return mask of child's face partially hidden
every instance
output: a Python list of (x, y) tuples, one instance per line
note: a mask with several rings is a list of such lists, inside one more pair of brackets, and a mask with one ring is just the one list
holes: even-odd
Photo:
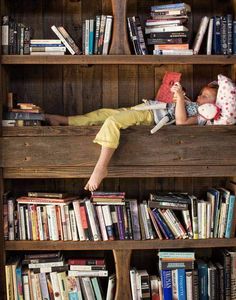
[(217, 93), (216, 89), (209, 87), (204, 87), (201, 91), (198, 97), (197, 96), (197, 100), (196, 102), (200, 105), (207, 103), (212, 103), (214, 104), (216, 100)]

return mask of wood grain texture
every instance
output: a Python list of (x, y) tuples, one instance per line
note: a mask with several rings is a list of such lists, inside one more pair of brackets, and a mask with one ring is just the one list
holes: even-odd
[(6, 244), (5, 249), (8, 251), (17, 251), (36, 250), (38, 251), (47, 249), (50, 250), (84, 250), (94, 251), (99, 250), (128, 250), (135, 250), (162, 249), (201, 248), (209, 248), (214, 247), (218, 248), (225, 247), (231, 247), (235, 246), (236, 241), (235, 237), (230, 239), (207, 239), (206, 243), (206, 239), (192, 240), (184, 239), (186, 240), (159, 240), (133, 241), (105, 241), (107, 242), (101, 241), (96, 242), (92, 241), (81, 242), (65, 241), (53, 241), (55, 242), (47, 241), (6, 241), (5, 244)]
[(130, 286), (130, 281), (126, 279), (130, 278), (129, 277), (130, 263), (131, 255), (132, 251), (130, 250), (125, 249), (123, 250), (113, 250), (114, 260), (115, 258), (116, 278), (116, 289), (115, 300), (124, 299), (131, 299)]
[[(148, 166), (236, 166), (236, 159), (232, 150), (236, 145), (236, 130), (234, 126), (211, 126), (207, 127), (191, 126), (182, 127), (180, 126), (169, 126), (164, 128), (154, 135), (149, 134), (150, 126), (135, 126), (126, 130), (122, 131), (121, 141), (121, 145), (117, 150), (112, 161), (111, 166), (125, 166), (129, 167)], [(2, 139), (3, 150), (2, 163), (2, 167), (51, 167), (55, 166), (60, 167), (84, 166), (89, 167), (94, 165), (98, 157), (100, 149), (98, 145), (92, 143), (93, 138), (100, 127), (88, 127), (80, 128), (72, 127), (72, 135), (68, 126), (60, 129), (62, 134), (56, 133), (52, 138), (50, 129), (47, 137), (46, 127), (43, 135), (33, 136), (25, 136), (7, 137), (5, 133)], [(35, 135), (38, 130), (44, 130), (40, 128), (35, 130)], [(22, 155), (18, 155), (19, 147)], [(149, 148), (147, 156), (147, 144)]]

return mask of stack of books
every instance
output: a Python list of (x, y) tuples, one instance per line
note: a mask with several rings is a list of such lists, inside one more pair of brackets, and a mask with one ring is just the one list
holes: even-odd
[(30, 55), (64, 55), (66, 51), (66, 47), (62, 44), (61, 40), (57, 39), (31, 39), (30, 42)]
[[(101, 277), (108, 277), (108, 273), (104, 259), (98, 258), (75, 258), (69, 259), (66, 263), (61, 252), (51, 252), (49, 253), (34, 253), (25, 254), (23, 258), (19, 257), (12, 257), (5, 266), (6, 278), (6, 291), (7, 299), (75, 299), (79, 300), (88, 299), (93, 300), (110, 299), (114, 298), (115, 276), (113, 273), (108, 279), (108, 284)], [(105, 291), (104, 287), (107, 284), (107, 288)]]
[(83, 54), (88, 55), (107, 55), (109, 52), (109, 47), (111, 39), (113, 16), (109, 15), (98, 15), (93, 19), (86, 19), (83, 23), (83, 39), (82, 37), (83, 44), (82, 46), (83, 50)]
[[(45, 119), (44, 114), (41, 108), (33, 103), (17, 102), (14, 100), (14, 96), (13, 93), (8, 93), (8, 104), (7, 111), (3, 113), (2, 127), (3, 126), (8, 126), (6, 127), (13, 126), (40, 126)], [(16, 100), (19, 101), (21, 100)]]
[(157, 5), (151, 7), (151, 18), (146, 21), (145, 33), (147, 36), (147, 43), (154, 46), (153, 54), (174, 55), (192, 55), (193, 53), (192, 49), (189, 49), (189, 24), (188, 20), (191, 12), (191, 8), (188, 4), (184, 3), (177, 3), (175, 4)]

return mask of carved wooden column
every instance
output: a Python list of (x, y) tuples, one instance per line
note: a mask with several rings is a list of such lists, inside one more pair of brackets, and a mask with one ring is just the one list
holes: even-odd
[(127, 20), (126, 16), (127, 6), (127, 1), (129, 0), (111, 0), (112, 4), (113, 18), (114, 16), (113, 25), (112, 40), (110, 49), (109, 54), (114, 55), (127, 55), (131, 54), (129, 46), (127, 30)]
[(115, 258), (116, 276), (116, 291), (115, 300), (128, 300), (132, 299), (131, 295), (131, 291), (130, 280), (129, 281), (130, 275), (130, 262), (132, 251), (133, 250), (129, 250), (124, 249), (120, 250), (113, 250), (114, 260)]

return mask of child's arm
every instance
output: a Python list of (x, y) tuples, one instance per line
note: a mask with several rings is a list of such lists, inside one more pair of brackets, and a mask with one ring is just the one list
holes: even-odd
[(184, 93), (180, 84), (178, 83), (177, 83), (171, 88), (172, 92), (174, 92), (174, 98), (173, 98), (176, 103), (175, 112), (176, 125), (191, 125), (196, 124), (198, 123), (197, 118), (197, 116), (188, 117), (186, 110), (185, 103), (185, 98)]

